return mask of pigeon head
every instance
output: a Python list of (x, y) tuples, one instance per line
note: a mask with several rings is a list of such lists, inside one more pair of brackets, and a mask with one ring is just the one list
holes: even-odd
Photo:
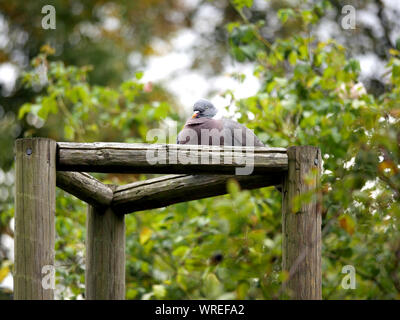
[(209, 101), (204, 99), (200, 99), (194, 104), (193, 109), (194, 113), (192, 117), (193, 118), (202, 118), (207, 117), (205, 118), (210, 118), (214, 117), (217, 113), (217, 110), (213, 104)]

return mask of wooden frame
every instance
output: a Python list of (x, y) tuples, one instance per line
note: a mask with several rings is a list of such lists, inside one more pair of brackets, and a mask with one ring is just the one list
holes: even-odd
[[(86, 251), (86, 299), (125, 299), (125, 229), (124, 214), (144, 210), (162, 207), (176, 203), (226, 194), (226, 184), (229, 179), (236, 179), (243, 189), (250, 189), (271, 186), (279, 186), (283, 189), (282, 218), (283, 234), (283, 269), (288, 271), (289, 279), (282, 285), (288, 297), (295, 299), (321, 299), (321, 223), (319, 189), (321, 166), (321, 154), (319, 148), (307, 146), (285, 148), (263, 148), (112, 143), (64, 143), (42, 138), (18, 139), (16, 143), (15, 251), (14, 299), (53, 299), (54, 290), (43, 285), (43, 266), (54, 266), (55, 210), (55, 187), (57, 186), (88, 203)], [(120, 186), (106, 185), (89, 175), (78, 171), (94, 172), (143, 173), (166, 173), (170, 175)], [(238, 169), (248, 164), (252, 166), (251, 175), (235, 175)]]

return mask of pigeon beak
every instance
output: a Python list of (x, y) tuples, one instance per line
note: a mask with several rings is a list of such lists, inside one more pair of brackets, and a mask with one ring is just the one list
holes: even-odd
[(192, 119), (197, 118), (200, 112), (199, 111), (195, 111), (193, 115), (192, 114)]

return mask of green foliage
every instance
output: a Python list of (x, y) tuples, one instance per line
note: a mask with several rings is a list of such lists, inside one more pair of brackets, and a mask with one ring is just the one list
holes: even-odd
[[(128, 216), (127, 243), (128, 250), (127, 255), (127, 296), (131, 298), (156, 298), (160, 287), (154, 288), (154, 282), (165, 289), (163, 299), (197, 298), (216, 299), (256, 298), (279, 287), (277, 280), (279, 272), (281, 236), (273, 231), (279, 224), (279, 208), (271, 208), (267, 201), (255, 199), (249, 192), (240, 192), (233, 181), (229, 188), (231, 195), (189, 203), (183, 203), (163, 209), (136, 213), (132, 216)], [(266, 199), (277, 196), (277, 192), (267, 189), (262, 192)], [(265, 274), (262, 279), (259, 274)]]
[(277, 15), (279, 19), (280, 19), (282, 23), (285, 23), (288, 19), (290, 17), (294, 17), (295, 15), (295, 13), (293, 9), (289, 8), (286, 8), (278, 10)]
[(230, 36), (229, 40), (231, 47), (231, 53), (235, 59), (241, 62), (245, 61), (247, 59), (251, 61), (255, 60), (257, 56), (257, 52), (264, 46), (257, 38), (253, 28), (249, 26), (241, 25), (236, 25), (232, 24), (228, 26), (228, 31), (230, 28)]
[[(263, 84), (262, 89), (255, 96), (237, 101), (238, 111), (242, 116), (239, 120), (250, 125), (265, 142), (272, 146), (305, 145), (315, 145), (321, 148), (324, 162), (323, 187), (323, 232), (324, 236), (323, 251), (323, 298), (356, 298), (361, 299), (398, 298), (400, 286), (398, 270), (400, 246), (399, 222), (400, 174), (399, 170), (400, 142), (398, 98), (399, 100), (399, 51), (391, 50), (392, 58), (388, 65), (391, 77), (388, 81), (389, 91), (378, 97), (366, 93), (362, 85), (358, 83), (359, 63), (353, 59), (348, 59), (344, 48), (334, 41), (318, 42), (305, 31), (286, 38), (278, 39), (270, 46), (257, 53), (255, 73)], [(279, 10), (278, 15), (282, 22), (286, 22), (290, 17), (302, 19), (303, 24), (314, 23), (315, 7), (299, 12), (289, 9)], [(354, 265), (357, 273), (357, 289), (345, 291), (340, 285), (342, 277), (341, 268), (347, 264)], [(254, 116), (254, 120), (249, 121), (249, 110)]]
[[(23, 83), (28, 87), (36, 88), (44, 92), (36, 97), (33, 103), (26, 103), (19, 108), (18, 116), (21, 120), (29, 113), (45, 122), (49, 115), (60, 112), (63, 116), (63, 132), (62, 137), (66, 140), (88, 141), (98, 137), (101, 131), (108, 130), (118, 130), (125, 137), (132, 135), (138, 136), (143, 140), (146, 136), (147, 129), (151, 122), (159, 121), (165, 118), (170, 108), (167, 103), (154, 102), (150, 103), (142, 103), (146, 95), (143, 84), (139, 82), (142, 76), (142, 72), (137, 72), (134, 79), (127, 80), (115, 89), (96, 85), (90, 85), (87, 81), (91, 67), (79, 67), (71, 66), (67, 67), (61, 62), (48, 61), (48, 53), (44, 52), (34, 59), (32, 63), (33, 69), (23, 74)], [(43, 46), (42, 51), (48, 50)], [(135, 128), (137, 132), (132, 132)]]

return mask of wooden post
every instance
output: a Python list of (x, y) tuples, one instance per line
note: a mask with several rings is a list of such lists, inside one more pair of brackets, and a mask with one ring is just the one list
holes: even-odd
[(164, 207), (172, 204), (221, 195), (227, 193), (227, 182), (231, 179), (235, 179), (239, 184), (242, 189), (252, 189), (281, 184), (282, 178), (282, 174), (272, 173), (268, 175), (240, 176), (220, 175), (167, 175), (143, 181), (139, 181), (124, 185), (116, 188), (113, 195), (112, 204), (113, 209), (120, 213), (130, 213), (138, 211)]
[(77, 143), (57, 142), (58, 148), (57, 171), (69, 171), (115, 173), (170, 173), (206, 174), (236, 174), (236, 169), (249, 165), (253, 167), (252, 174), (265, 174), (287, 171), (287, 158), (286, 149), (280, 148), (229, 146), (187, 145), (143, 144), (115, 143)]
[(284, 292), (292, 299), (303, 299), (311, 300), (322, 299), (321, 250), (321, 220), (319, 188), (321, 165), (321, 153), (319, 148), (308, 146), (289, 147), (287, 151), (288, 157), (288, 171), (283, 180), (283, 202), (282, 206), (283, 214), (283, 270), (287, 270), (289, 278), (283, 285)]
[(54, 299), (54, 281), (55, 211), (56, 165), (56, 142), (52, 140), (43, 138), (34, 138), (32, 139), (18, 139), (15, 144), (16, 160), (15, 228), (15, 235), (14, 250), (15, 254), (14, 279), (14, 299)]
[(98, 206), (106, 206), (110, 205), (113, 199), (113, 190), (108, 186), (104, 184), (90, 175), (86, 173), (76, 172), (69, 172), (57, 171), (56, 176), (56, 183), (58, 187), (77, 197), (79, 199), (91, 205)]
[(86, 273), (85, 277), (86, 293), (86, 299), (91, 300), (121, 300), (125, 299), (125, 222), (123, 214), (118, 214), (109, 207), (95, 207), (88, 204), (87, 227), (86, 250)]

